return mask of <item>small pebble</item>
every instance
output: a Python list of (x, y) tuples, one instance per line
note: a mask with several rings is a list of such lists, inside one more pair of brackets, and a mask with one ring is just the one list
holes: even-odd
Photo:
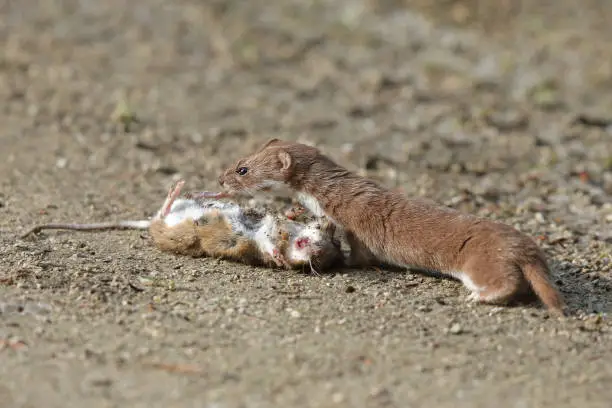
[(504, 311), (504, 308), (502, 307), (493, 307), (489, 312), (489, 316), (492, 316), (500, 313)]
[(288, 309), (288, 311), (291, 317), (294, 318), (299, 318), (301, 317), (301, 313), (299, 311), (292, 309)]
[(452, 334), (457, 335), (463, 333), (463, 328), (458, 323), (454, 323), (449, 329), (449, 333)]
[(204, 141), (204, 137), (201, 133), (197, 132), (191, 134), (191, 139), (194, 144), (200, 144)]
[(489, 124), (490, 125), (500, 130), (505, 131), (515, 130), (519, 129), (523, 129), (527, 127), (529, 123), (528, 121), (528, 117), (524, 114), (522, 112), (510, 110), (500, 111), (493, 112), (486, 116), (486, 119)]
[(39, 109), (37, 105), (29, 105), (27, 109), (27, 111), (28, 115), (32, 117), (36, 116), (39, 112)]
[(64, 169), (67, 166), (68, 160), (67, 158), (58, 158), (56, 162), (56, 167), (60, 169)]
[(342, 393), (338, 392), (337, 392), (332, 395), (332, 402), (338, 404), (343, 402), (345, 397), (344, 396)]

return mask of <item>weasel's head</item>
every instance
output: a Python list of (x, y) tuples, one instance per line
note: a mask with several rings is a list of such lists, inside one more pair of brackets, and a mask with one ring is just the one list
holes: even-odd
[(259, 191), (265, 191), (290, 185), (292, 181), (302, 166), (304, 152), (310, 152), (310, 147), (297, 143), (271, 139), (255, 152), (238, 160), (231, 166), (224, 171), (218, 180), (219, 184), (224, 187), (227, 192), (234, 193), (240, 192), (253, 193)]

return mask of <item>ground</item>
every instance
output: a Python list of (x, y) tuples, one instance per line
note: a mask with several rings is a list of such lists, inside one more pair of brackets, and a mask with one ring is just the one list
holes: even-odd
[[(612, 48), (612, 4), (605, 1), (462, 1), (270, 0), (228, 1), (60, 0), (41, 2), (4, 2), (1, 7), (0, 108), (0, 399), (5, 407), (272, 407), (609, 407), (612, 399), (612, 327), (609, 316), (612, 306)], [(336, 270), (320, 276), (168, 255), (154, 250), (144, 231), (86, 233), (50, 231), (20, 240), (18, 234), (36, 223), (55, 221), (93, 221), (142, 218), (154, 214), (175, 178), (185, 178), (188, 189), (217, 189), (216, 178), (225, 165), (273, 136), (315, 144), (343, 164), (413, 196), (426, 196), (465, 211), (506, 222), (534, 237), (549, 257), (555, 278), (571, 306), (571, 317), (557, 320), (536, 304), (504, 308), (467, 304), (467, 292), (459, 283), (408, 272), (376, 270)], [(282, 209), (286, 203), (269, 198), (267, 204)]]

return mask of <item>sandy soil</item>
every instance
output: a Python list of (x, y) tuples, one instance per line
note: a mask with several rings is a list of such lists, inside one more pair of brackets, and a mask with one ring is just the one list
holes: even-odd
[[(499, 1), (495, 7), (486, 1), (251, 0), (247, 1), (69, 0), (1, 2), (0, 107), (0, 396), (3, 407), (420, 407), (609, 407), (612, 400), (612, 324), (612, 91), (612, 4), (604, 1)], [(22, 241), (15, 236), (35, 223), (66, 220), (93, 221), (148, 217), (158, 208), (171, 182), (181, 176), (193, 189), (214, 189), (217, 173), (230, 161), (272, 136), (313, 142), (342, 163), (413, 195), (427, 196), (460, 209), (507, 222), (535, 237), (550, 257), (556, 278), (574, 313), (568, 320), (554, 319), (536, 305), (505, 308), (468, 305), (460, 284), (407, 272), (340, 270), (321, 276), (170, 256), (154, 250), (144, 233), (133, 231), (92, 233), (46, 232)]]

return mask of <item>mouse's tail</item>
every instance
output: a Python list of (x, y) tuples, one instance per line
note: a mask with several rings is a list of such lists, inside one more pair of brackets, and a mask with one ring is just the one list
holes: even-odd
[(136, 229), (145, 230), (149, 228), (151, 224), (151, 220), (128, 220), (124, 221), (120, 221), (116, 223), (122, 227), (120, 228), (127, 229)]
[(56, 223), (42, 224), (31, 228), (21, 235), (21, 239), (31, 234), (34, 234), (46, 229), (74, 230), (83, 231), (119, 230), (132, 229), (147, 230), (151, 224), (151, 220), (124, 220), (126, 221), (107, 222), (83, 224), (73, 223)]
[(549, 277), (549, 269), (543, 261), (538, 261), (525, 264), (521, 267), (525, 277), (530, 284), (533, 290), (543, 303), (554, 313), (560, 315), (564, 315), (565, 303), (561, 294)]

